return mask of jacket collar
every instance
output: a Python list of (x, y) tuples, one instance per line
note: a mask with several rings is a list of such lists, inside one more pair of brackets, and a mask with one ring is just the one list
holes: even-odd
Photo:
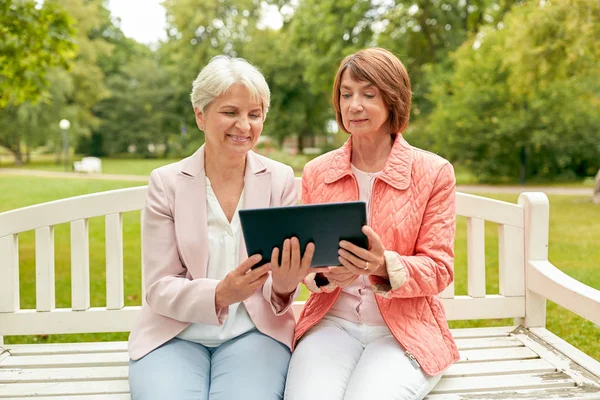
[[(191, 177), (195, 177), (200, 174), (204, 175), (205, 168), (204, 164), (205, 154), (205, 145), (203, 145), (191, 156), (182, 162), (181, 171), (183, 174)], [(267, 168), (262, 162), (256, 153), (250, 150), (247, 154), (246, 165), (246, 171), (245, 173), (246, 177), (251, 174), (257, 175), (266, 172)]]
[[(412, 148), (403, 138), (401, 134), (397, 134), (394, 143), (387, 160), (382, 173), (379, 178), (391, 186), (399, 190), (403, 190), (407, 189), (410, 183), (412, 166), (413, 161)], [(325, 176), (325, 183), (332, 183), (348, 175), (352, 174), (351, 165), (352, 141), (352, 135), (339, 150), (335, 150)]]

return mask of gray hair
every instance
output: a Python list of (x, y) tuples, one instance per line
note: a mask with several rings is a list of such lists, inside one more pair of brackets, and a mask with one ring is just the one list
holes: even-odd
[(192, 86), (191, 99), (192, 104), (204, 113), (208, 107), (216, 98), (224, 93), (235, 83), (242, 83), (248, 90), (253, 99), (260, 100), (263, 108), (263, 120), (266, 116), (270, 105), (270, 91), (267, 83), (261, 72), (254, 66), (247, 61), (241, 58), (233, 58), (225, 55), (221, 55), (212, 58), (208, 64), (202, 69), (194, 81)]

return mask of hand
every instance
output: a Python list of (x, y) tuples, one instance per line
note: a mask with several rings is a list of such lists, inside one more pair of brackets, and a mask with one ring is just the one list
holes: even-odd
[(281, 265), (278, 264), (280, 250), (277, 247), (273, 249), (271, 259), (271, 272), (273, 280), (272, 291), (281, 298), (285, 298), (292, 294), (296, 289), (299, 283), (307, 276), (309, 272), (315, 272), (328, 271), (330, 268), (309, 268), (314, 254), (315, 247), (313, 243), (307, 244), (303, 257), (300, 252), (300, 245), (299, 241), (295, 236), (290, 239), (285, 239), (282, 248)]
[(367, 237), (369, 241), (369, 251), (346, 241), (340, 241), (339, 259), (343, 266), (347, 268), (352, 273), (360, 275), (374, 275), (388, 278), (384, 256), (385, 248), (380, 238), (371, 227), (364, 225), (362, 231)]
[[(343, 267), (331, 267), (330, 271), (322, 274), (332, 283), (341, 288), (343, 288), (350, 285), (357, 279), (359, 275), (349, 271), (348, 269), (342, 266)], [(327, 289), (321, 288), (323, 290), (327, 292)]]
[(265, 264), (253, 270), (250, 269), (261, 260), (263, 256), (257, 255), (253, 255), (240, 264), (240, 265), (226, 275), (225, 278), (218, 283), (215, 292), (215, 302), (217, 310), (245, 300), (253, 294), (258, 288), (262, 286), (267, 279), (270, 268), (270, 264)]

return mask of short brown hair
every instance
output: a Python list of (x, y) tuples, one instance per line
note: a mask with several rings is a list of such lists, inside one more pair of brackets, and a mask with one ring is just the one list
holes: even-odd
[(407, 127), (409, 122), (411, 103), (411, 87), (409, 75), (403, 64), (394, 54), (382, 48), (367, 48), (359, 51), (344, 58), (340, 65), (335, 78), (333, 89), (333, 102), (336, 112), (336, 120), (341, 129), (348, 132), (343, 124), (340, 107), (340, 89), (342, 75), (347, 68), (352, 78), (356, 80), (368, 82), (376, 86), (381, 92), (384, 102), (390, 109), (390, 121), (391, 133), (402, 133)]

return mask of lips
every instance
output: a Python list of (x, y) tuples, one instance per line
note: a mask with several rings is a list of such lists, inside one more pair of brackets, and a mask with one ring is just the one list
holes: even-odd
[(242, 143), (249, 141), (250, 141), (250, 137), (244, 136), (240, 136), (228, 134), (227, 137), (231, 138), (233, 140), (231, 141)]
[(350, 121), (351, 123), (358, 124), (368, 121), (368, 119), (351, 119)]

